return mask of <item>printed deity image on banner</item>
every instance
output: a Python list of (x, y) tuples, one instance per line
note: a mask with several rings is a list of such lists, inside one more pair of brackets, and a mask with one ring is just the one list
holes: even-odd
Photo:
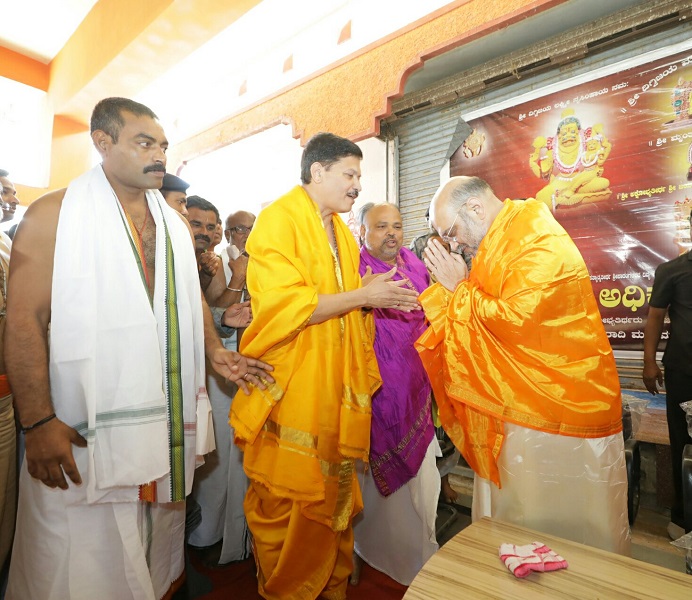
[(587, 265), (603, 321), (612, 344), (622, 349), (641, 350), (646, 315), (656, 266), (691, 249), (689, 216), (692, 205), (692, 50), (687, 50), (588, 80), (538, 98), (474, 118), (461, 114), (473, 131), (450, 159), (450, 175), (475, 175), (486, 179), (500, 198), (520, 199), (533, 198), (546, 204), (577, 245)]
[(536, 199), (546, 203), (553, 212), (560, 205), (567, 206), (610, 199), (612, 192), (609, 187), (610, 181), (603, 176), (605, 163), (611, 151), (611, 145), (603, 133), (603, 126), (598, 124), (583, 130), (580, 120), (574, 115), (574, 109), (564, 109), (555, 136), (547, 138), (540, 136), (533, 141), (534, 150), (530, 156), (529, 163), (534, 174), (544, 180), (548, 180), (548, 184), (536, 194)]

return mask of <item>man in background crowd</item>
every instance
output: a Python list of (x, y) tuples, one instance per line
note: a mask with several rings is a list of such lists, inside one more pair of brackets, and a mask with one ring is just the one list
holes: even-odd
[(187, 218), (187, 191), (189, 184), (175, 175), (166, 172), (163, 178), (163, 182), (160, 191), (169, 206)]
[[(663, 329), (666, 313), (670, 318), (670, 335), (663, 358), (665, 371), (666, 410), (670, 444), (673, 488), (674, 494), (668, 533), (673, 540), (685, 534), (683, 502), (682, 459), (685, 444), (692, 444), (685, 413), (679, 404), (692, 400), (692, 252), (688, 252), (659, 266), (656, 270), (644, 335), (644, 361), (643, 380), (650, 393), (657, 394), (657, 385), (663, 385), (663, 375), (656, 362), (656, 353)], [(692, 226), (692, 214), (689, 220)]]
[(15, 215), (17, 206), (19, 202), (14, 184), (9, 180), (9, 172), (3, 169), (0, 169), (0, 185), (2, 189), (1, 192), (0, 197), (2, 201), (2, 218), (1, 222), (11, 221)]
[[(444, 456), (437, 458), (437, 466), (441, 479), (441, 490), (442, 498), (445, 502), (453, 504), (458, 498), (458, 493), (449, 482), (449, 476), (460, 461), (460, 452), (453, 444), (444, 430), (439, 419), (439, 412), (433, 394), (432, 399), (432, 407), (433, 423), (436, 429), (436, 435)], [(410, 250), (423, 262), (423, 253), (429, 241), (437, 238), (447, 252), (452, 252), (449, 244), (443, 241), (437, 233), (433, 231), (413, 239), (410, 245)], [(426, 214), (426, 221), (430, 227), (429, 208)], [(471, 265), (471, 260), (464, 257), (470, 271)], [(431, 274), (431, 282), (436, 282), (435, 276)]]
[[(16, 510), (16, 469), (17, 464), (16, 449), (16, 428), (11, 391), (6, 373), (4, 350), (4, 336), (6, 321), (7, 284), (9, 273), (9, 263), (11, 248), (11, 241), (7, 235), (0, 231), (0, 595), (4, 584), (5, 565), (13, 540)], [(3, 187), (3, 204), (5, 199), (5, 188), (11, 197), (14, 187), (7, 178), (9, 173), (0, 168), (0, 183)]]
[[(216, 450), (197, 472), (192, 496), (201, 508), (202, 522), (189, 536), (188, 543), (202, 549), (201, 560), (208, 565), (215, 566), (248, 558), (251, 552), (250, 539), (243, 508), (243, 502), (249, 483), (242, 466), (242, 452), (233, 442), (233, 428), (228, 425), (228, 416), (237, 387), (228, 384), (208, 368), (207, 375), (207, 388), (213, 412)], [(234, 310), (244, 311), (245, 319), (236, 321), (237, 328), (221, 339), (227, 349), (237, 350), (238, 334), (251, 322), (250, 310), (243, 298), (247, 260), (245, 244), (255, 218), (251, 213), (239, 212), (228, 216), (226, 236), (231, 245), (221, 251), (220, 260), (223, 268), (219, 267), (205, 295), (213, 310), (227, 315)], [(239, 221), (246, 223), (248, 227), (235, 223)], [(220, 279), (224, 284), (214, 287)], [(243, 229), (240, 235), (236, 232), (236, 228)], [(230, 272), (229, 265), (235, 268)], [(230, 249), (233, 259), (228, 255)]]
[(246, 243), (249, 235), (253, 228), (256, 217), (252, 213), (242, 210), (230, 214), (227, 218), (224, 234), (229, 244), (220, 254), (223, 271), (217, 273), (207, 290), (206, 295), (207, 301), (214, 306), (224, 307), (236, 303), (244, 301), (247, 297), (246, 273), (249, 258), (246, 249)]
[(187, 198), (186, 208), (188, 213), (187, 219), (191, 227), (195, 242), (195, 249), (202, 290), (206, 291), (215, 275), (219, 266), (218, 258), (210, 249), (219, 213), (217, 208), (210, 202), (199, 196), (194, 195)]
[(212, 237), (212, 241), (211, 248), (214, 253), (217, 253), (217, 248), (223, 239), (223, 226), (221, 218), (217, 218), (216, 228)]

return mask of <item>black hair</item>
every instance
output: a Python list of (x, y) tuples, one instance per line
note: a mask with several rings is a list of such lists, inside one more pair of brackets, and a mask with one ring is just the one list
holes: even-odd
[(157, 115), (150, 109), (142, 104), (126, 98), (116, 97), (111, 97), (102, 100), (96, 105), (92, 113), (90, 125), (90, 130), (92, 134), (96, 131), (100, 130), (108, 134), (112, 139), (114, 143), (117, 143), (120, 132), (125, 123), (122, 114), (123, 110), (138, 116), (147, 116), (157, 120)]
[(211, 211), (215, 213), (218, 223), (219, 215), (219, 211), (212, 203), (201, 197), (196, 195), (187, 197), (187, 202), (186, 206), (188, 210), (192, 208), (197, 208), (203, 211)]
[(352, 156), (362, 159), (363, 155), (361, 150), (356, 144), (349, 140), (328, 132), (321, 132), (316, 134), (308, 141), (303, 152), (301, 160), (301, 180), (303, 184), (309, 184), (312, 180), (310, 169), (313, 163), (318, 162), (324, 166), (327, 170), (334, 164), (345, 157)]

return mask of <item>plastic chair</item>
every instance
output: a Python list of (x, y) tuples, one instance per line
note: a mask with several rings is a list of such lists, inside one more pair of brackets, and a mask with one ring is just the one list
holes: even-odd
[(628, 406), (624, 404), (622, 417), (623, 423), (623, 435), (625, 442), (625, 449), (626, 467), (628, 483), (628, 520), (631, 527), (634, 523), (639, 509), (640, 499), (641, 475), (641, 459), (639, 447), (639, 442), (633, 438), (632, 414)]

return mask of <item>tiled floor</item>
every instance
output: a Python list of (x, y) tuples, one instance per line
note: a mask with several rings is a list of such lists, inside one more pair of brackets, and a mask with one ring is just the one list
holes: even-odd
[[(681, 551), (671, 545), (666, 529), (669, 521), (669, 515), (667, 511), (659, 510), (649, 504), (640, 508), (639, 513), (632, 529), (632, 557), (640, 560), (685, 573), (685, 559)], [(692, 577), (689, 582), (692, 586)]]

